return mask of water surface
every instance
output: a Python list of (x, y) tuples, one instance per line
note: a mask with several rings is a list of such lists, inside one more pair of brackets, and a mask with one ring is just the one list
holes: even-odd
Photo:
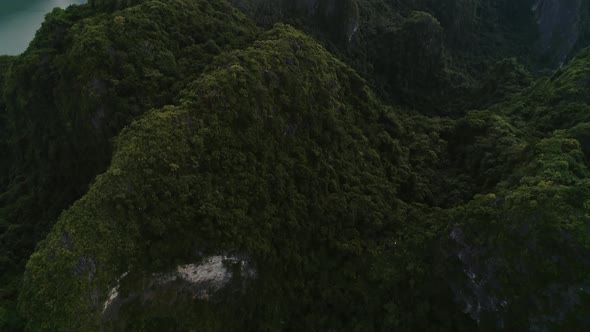
[(86, 0), (0, 0), (0, 54), (7, 54), (14, 55), (22, 53), (27, 47), (44, 20), (44, 16), (54, 8), (59, 7), (64, 8), (72, 4), (81, 4), (86, 2)]

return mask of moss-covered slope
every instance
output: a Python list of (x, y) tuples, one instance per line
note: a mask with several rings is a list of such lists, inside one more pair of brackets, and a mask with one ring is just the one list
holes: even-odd
[[(72, 7), (66, 11), (57, 9), (49, 16), (27, 52), (13, 61), (11, 73), (6, 79), (5, 93), (10, 137), (15, 147), (12, 152), (12, 186), (21, 199), (27, 196), (51, 212), (46, 216), (53, 219), (57, 211), (85, 192), (90, 179), (105, 168), (110, 158), (110, 139), (132, 119), (150, 109), (170, 103), (182, 87), (201, 72), (210, 59), (224, 48), (238, 48), (253, 38), (256, 30), (246, 19), (225, 2), (191, 1), (178, 1), (146, 3), (110, 14), (97, 14), (85, 7)], [(21, 174), (38, 174), (21, 180)], [(32, 188), (43, 188), (36, 194), (32, 193)], [(41, 216), (27, 216), (23, 218), (37, 219)]]
[[(62, 216), (52, 232), (29, 261), (22, 296), (23, 307), (30, 329), (96, 329), (101, 320), (102, 306), (118, 277), (126, 271), (159, 271), (196, 258), (188, 254), (197, 250), (212, 253), (239, 251), (251, 257), (265, 286), (255, 303), (264, 311), (251, 313), (271, 316), (266, 320), (252, 322), (252, 315), (242, 318), (256, 327), (288, 321), (314, 307), (320, 321), (300, 322), (301, 326), (344, 324), (337, 317), (360, 319), (369, 313), (355, 302), (363, 299), (363, 273), (383, 236), (398, 226), (398, 214), (395, 196), (396, 178), (385, 174), (385, 166), (374, 146), (375, 134), (372, 128), (380, 113), (361, 79), (310, 39), (290, 28), (278, 26), (249, 48), (216, 58), (214, 68), (185, 88), (178, 107), (169, 106), (148, 113), (121, 134), (117, 140), (117, 149), (109, 170), (97, 178), (88, 193)], [(347, 301), (351, 306), (339, 304), (336, 311), (327, 310), (330, 304)], [(268, 303), (258, 301), (273, 301), (278, 312), (268, 313)], [(220, 310), (211, 317), (223, 327)], [(173, 315), (175, 309), (172, 305), (166, 315)], [(306, 296), (296, 296), (298, 291), (310, 293)]]
[(495, 109), (500, 109), (528, 124), (532, 125), (536, 130), (542, 133), (548, 133), (557, 129), (568, 129), (581, 123), (590, 122), (590, 65), (590, 50), (586, 49), (577, 54), (566, 66), (556, 71), (549, 77), (538, 80), (536, 84), (519, 95), (505, 100)]
[[(212, 58), (225, 50), (238, 49), (249, 44), (259, 32), (252, 22), (224, 1), (173, 1), (142, 1), (139, 5), (123, 9), (83, 6), (72, 6), (65, 10), (57, 9), (50, 13), (26, 52), (10, 60), (10, 69), (5, 68), (6, 58), (2, 58), (0, 73), (2, 83), (0, 148), (2, 152), (0, 164), (0, 219), (9, 221), (1, 226), (0, 251), (8, 257), (2, 274), (10, 275), (12, 279), (22, 270), (37, 241), (44, 238), (59, 214), (87, 191), (89, 183), (98, 174), (106, 170), (112, 155), (112, 138), (135, 118), (151, 109), (171, 103), (181, 89), (201, 73)], [(12, 281), (0, 285), (2, 301), (15, 301), (15, 294)]]

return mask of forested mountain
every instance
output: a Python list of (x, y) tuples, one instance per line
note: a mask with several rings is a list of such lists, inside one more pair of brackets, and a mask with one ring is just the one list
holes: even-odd
[(0, 331), (65, 331), (579, 331), (590, 325), (590, 96), (589, 3), (579, 0), (448, 0), (166, 0), (104, 1), (52, 11), (23, 55), (0, 58)]

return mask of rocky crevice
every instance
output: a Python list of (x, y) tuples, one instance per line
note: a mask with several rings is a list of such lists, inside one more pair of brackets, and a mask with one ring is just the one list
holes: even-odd
[(573, 50), (579, 36), (579, 20), (582, 1), (578, 0), (537, 0), (532, 8), (535, 15), (539, 36), (538, 47), (541, 55), (547, 58), (549, 62), (560, 67), (564, 65)]

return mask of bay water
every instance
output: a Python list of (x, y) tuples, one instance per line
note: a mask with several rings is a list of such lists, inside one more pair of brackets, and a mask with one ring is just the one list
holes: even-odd
[(16, 55), (21, 53), (26, 49), (33, 38), (36, 31), (40, 28), (46, 14), (56, 7), (64, 8), (73, 4), (81, 4), (86, 3), (86, 0), (0, 0), (0, 54)]

